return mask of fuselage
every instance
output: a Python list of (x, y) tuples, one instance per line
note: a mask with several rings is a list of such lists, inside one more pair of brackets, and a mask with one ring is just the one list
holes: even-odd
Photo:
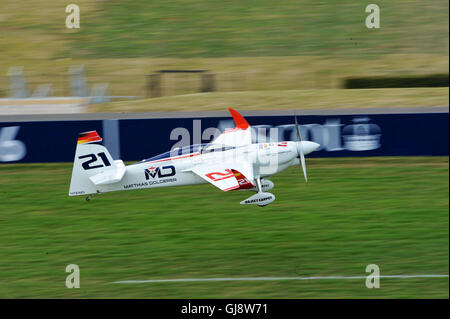
[(310, 153), (320, 146), (316, 143), (307, 141), (299, 142), (286, 141), (288, 142), (260, 143), (234, 147), (222, 145), (193, 145), (176, 149), (142, 161), (126, 166), (126, 172), (123, 178), (119, 183), (97, 186), (97, 193), (125, 190), (130, 190), (161, 187), (201, 184), (208, 182), (189, 170), (195, 165), (233, 162), (246, 160), (252, 164), (255, 177), (266, 177), (279, 173), (290, 166), (299, 164), (297, 147), (298, 143), (302, 143), (304, 155)]

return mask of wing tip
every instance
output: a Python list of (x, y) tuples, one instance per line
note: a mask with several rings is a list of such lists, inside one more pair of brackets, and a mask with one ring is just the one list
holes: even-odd
[(242, 115), (235, 110), (231, 108), (228, 108), (228, 109), (232, 116), (236, 125), (236, 128), (242, 129), (244, 130), (250, 127), (249, 123), (246, 120)]

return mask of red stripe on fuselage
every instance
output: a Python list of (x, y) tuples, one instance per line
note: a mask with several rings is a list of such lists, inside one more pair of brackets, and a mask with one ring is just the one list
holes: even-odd
[(172, 157), (164, 159), (152, 161), (147, 162), (149, 163), (153, 163), (167, 161), (171, 160), (175, 160), (185, 158), (196, 156), (200, 155), (200, 153), (195, 153), (193, 154), (186, 155), (184, 156), (176, 157)]

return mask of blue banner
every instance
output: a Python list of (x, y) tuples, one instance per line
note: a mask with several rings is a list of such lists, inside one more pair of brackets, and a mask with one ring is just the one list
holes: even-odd
[[(0, 123), (0, 163), (73, 162), (77, 138), (80, 132), (96, 130), (103, 137), (104, 143), (114, 158), (126, 161), (138, 161), (185, 145), (207, 143), (220, 131), (234, 127), (231, 117), (214, 117), (210, 118), (166, 118), (144, 119), (102, 120), (23, 122)], [(416, 114), (324, 115), (299, 117), (302, 139), (318, 142), (321, 146), (319, 150), (308, 156), (313, 157), (401, 156), (448, 156), (449, 152), (448, 113), (422, 113)], [(296, 140), (293, 116), (246, 116), (247, 121), (254, 127), (254, 139), (261, 142), (263, 139)]]

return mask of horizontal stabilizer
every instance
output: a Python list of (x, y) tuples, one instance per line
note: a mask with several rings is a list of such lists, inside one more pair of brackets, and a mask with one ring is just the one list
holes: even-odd
[(122, 160), (115, 160), (114, 162), (116, 167), (112, 167), (98, 174), (94, 175), (88, 178), (96, 185), (104, 185), (116, 183), (122, 180), (123, 177), (126, 171), (126, 168)]

